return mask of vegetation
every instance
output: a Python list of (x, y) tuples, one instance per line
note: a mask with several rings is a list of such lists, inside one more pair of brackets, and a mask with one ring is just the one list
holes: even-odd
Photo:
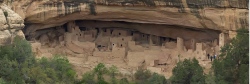
[(249, 33), (247, 29), (241, 29), (237, 31), (237, 36), (231, 40), (231, 43), (227, 44), (223, 47), (222, 46), (221, 51), (220, 58), (215, 60), (212, 67), (214, 72), (215, 78), (215, 82), (221, 84), (248, 84), (249, 74), (249, 37)]
[[(84, 74), (79, 84), (167, 84), (167, 79), (163, 76), (155, 73), (151, 73), (149, 70), (145, 70), (141, 69), (137, 70), (135, 74), (134, 73), (135, 80), (131, 81), (128, 81), (128, 78), (125, 78), (117, 79), (118, 73), (119, 75), (117, 68), (114, 66), (112, 66), (108, 68), (102, 63), (99, 63), (93, 70)], [(105, 75), (110, 77), (111, 80), (108, 80), (104, 78)], [(97, 80), (95, 79), (96, 77), (97, 79)]]
[(45, 84), (43, 83), (52, 84), (58, 83), (63, 84), (67, 84), (74, 83), (76, 74), (74, 70), (72, 68), (67, 59), (63, 57), (57, 56), (51, 59), (43, 58), (39, 59), (35, 59), (32, 53), (30, 44), (25, 40), (19, 37), (16, 37), (13, 44), (5, 46), (1, 46), (0, 49), (0, 58), (1, 56), (0, 63), (0, 78), (2, 78), (0, 82), (6, 82), (7, 84), (11, 84), (15, 83), (19, 84), (30, 83), (36, 83), (41, 84), (39, 83)]
[(197, 61), (194, 57), (192, 60), (188, 60), (186, 59), (183, 61), (178, 62), (176, 67), (174, 68), (172, 72), (173, 72), (173, 76), (170, 79), (172, 84), (205, 84), (205, 77), (203, 73), (203, 68), (199, 65), (198, 60)]

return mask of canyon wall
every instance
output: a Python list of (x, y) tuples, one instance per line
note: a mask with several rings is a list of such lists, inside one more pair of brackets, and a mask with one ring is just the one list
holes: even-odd
[(10, 8), (6, 5), (1, 2), (3, 1), (0, 1), (1, 5), (0, 3), (0, 27), (1, 25), (0, 30), (0, 45), (5, 45), (11, 43), (13, 39), (13, 37), (18, 36), (23, 37), (24, 39), (24, 35), (21, 29), (25, 28), (24, 27), (24, 20), (16, 13)]
[[(243, 28), (248, 28), (248, 0), (117, 0), (95, 0), (96, 5), (92, 3), (87, 0), (51, 0), (19, 0), (12, 2), (7, 2), (12, 9), (22, 17), (27, 25), (24, 30), (25, 35), (29, 35), (33, 32), (37, 30), (57, 26), (64, 24), (69, 21), (76, 20), (88, 20), (111, 21), (121, 21), (137, 23), (162, 24), (167, 25), (176, 25), (181, 27), (185, 27), (191, 29), (207, 29), (216, 30), (227, 33), (234, 34), (236, 29)], [(89, 9), (95, 9), (97, 15), (90, 15), (91, 10)], [(149, 33), (148, 31), (143, 33)], [(82, 1), (78, 3), (77, 1)]]

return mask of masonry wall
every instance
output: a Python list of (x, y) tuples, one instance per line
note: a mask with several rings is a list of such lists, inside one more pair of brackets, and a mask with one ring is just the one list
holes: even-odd
[(128, 34), (126, 30), (121, 30), (115, 29), (114, 31), (113, 29), (112, 36), (128, 36)]
[(182, 38), (178, 37), (177, 38), (177, 47), (178, 51), (183, 51), (184, 49), (184, 40)]
[(112, 48), (112, 56), (116, 57), (117, 58), (124, 58), (125, 56), (126, 51), (125, 47), (120, 47), (122, 48), (115, 46)]
[(140, 52), (144, 51), (144, 48), (143, 47), (139, 45), (135, 45), (135, 41), (129, 41), (128, 44), (129, 50), (131, 50), (133, 52)]
[(145, 59), (144, 55), (145, 57), (145, 53), (143, 52), (132, 52), (128, 51), (127, 60), (128, 58), (128, 65), (132, 67), (137, 67), (141, 65)]

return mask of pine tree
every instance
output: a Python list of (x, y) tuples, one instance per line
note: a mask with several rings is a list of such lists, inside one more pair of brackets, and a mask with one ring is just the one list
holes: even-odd
[(239, 83), (244, 84), (248, 84), (249, 75), (248, 77), (249, 71), (248, 69), (249, 65), (249, 33), (247, 29), (241, 29), (237, 30), (237, 35), (236, 37), (232, 39), (230, 44), (226, 44), (225, 46), (221, 48), (221, 53), (219, 56), (220, 59), (215, 60), (212, 67), (214, 71), (215, 78), (215, 82), (219, 84), (237, 84)]
[(188, 60), (186, 59), (183, 61), (178, 62), (176, 67), (174, 68), (172, 72), (173, 72), (173, 76), (170, 79), (172, 84), (205, 84), (205, 77), (203, 72), (203, 68), (199, 65), (198, 59), (197, 61), (194, 57), (192, 60)]

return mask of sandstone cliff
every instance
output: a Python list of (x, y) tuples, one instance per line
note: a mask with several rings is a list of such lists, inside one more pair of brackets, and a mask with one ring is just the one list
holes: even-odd
[(0, 31), (0, 45), (11, 43), (11, 39), (12, 40), (14, 36), (20, 36), (24, 38), (24, 35), (21, 29), (24, 28), (24, 20), (16, 13), (10, 9), (7, 5), (3, 4), (1, 4), (0, 13), (0, 26), (1, 24)]
[[(90, 7), (89, 6), (90, 2), (85, 2), (81, 3), (72, 1), (80, 1), (78, 0), (70, 0), (64, 1), (58, 0), (41, 0), (37, 1), (27, 0), (23, 0), (19, 1), (15, 1), (9, 4), (15, 12), (16, 12), (24, 19), (28, 26), (25, 29), (25, 35), (28, 35), (37, 30), (61, 25), (69, 21), (76, 20), (89, 20), (112, 21), (122, 21), (138, 23), (162, 24), (167, 25), (177, 25), (177, 27), (182, 27), (194, 29), (206, 29), (217, 30), (221, 32), (229, 33), (233, 33), (236, 29), (241, 28), (248, 28), (248, 0), (186, 0), (131, 0), (95, 0), (96, 3), (95, 8), (98, 15), (90, 15), (89, 12)], [(143, 32), (146, 33), (151, 33), (149, 32)]]
[[(7, 1), (5, 2), (9, 7), (17, 13), (12, 12), (7, 6), (3, 5), (2, 9), (3, 13), (0, 12), (0, 17), (7, 18), (2, 20), (3, 27), (2, 31), (5, 33), (0, 33), (1, 38), (8, 38), (13, 35), (11, 30), (18, 30), (22, 35), (21, 28), (26, 36), (31, 38), (30, 39), (33, 49), (37, 56), (45, 56), (49, 57), (53, 54), (66, 54), (71, 63), (74, 65), (80, 75), (85, 71), (91, 69), (95, 63), (102, 62), (109, 64), (116, 64), (121, 69), (125, 69), (129, 72), (144, 63), (146, 64), (148, 69), (161, 73), (164, 72), (167, 77), (171, 77), (171, 70), (176, 64), (178, 59), (177, 56), (182, 56), (181, 60), (185, 58), (191, 58), (196, 57), (202, 66), (206, 67), (207, 71), (211, 66), (211, 62), (204, 57), (209, 53), (212, 55), (218, 54), (220, 47), (227, 43), (229, 34), (229, 38), (235, 36), (235, 30), (239, 28), (248, 28), (248, 0), (182, 0), (95, 0), (95, 2), (88, 0), (19, 0), (11, 2)], [(25, 20), (25, 27), (23, 30), (23, 20)], [(165, 68), (161, 68), (162, 64)], [(16, 13), (20, 15), (19, 17)]]

